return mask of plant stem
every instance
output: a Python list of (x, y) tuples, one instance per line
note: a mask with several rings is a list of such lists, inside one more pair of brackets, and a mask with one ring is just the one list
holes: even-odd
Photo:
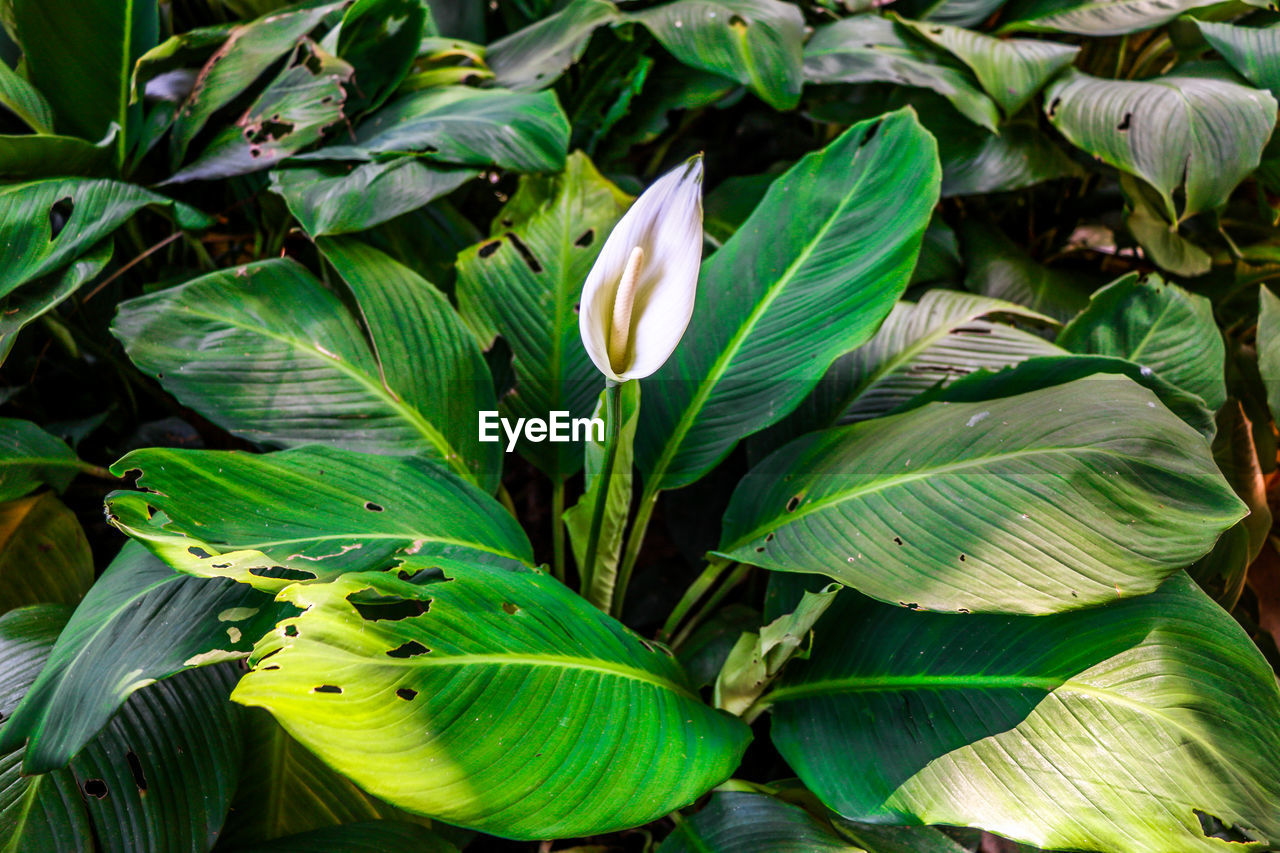
[(620, 617), (622, 612), (627, 590), (659, 493), (646, 488), (640, 499), (636, 517), (628, 537), (616, 583), (611, 611), (615, 617)]
[(730, 559), (719, 557), (712, 557), (702, 572), (688, 588), (669, 616), (657, 636), (658, 641), (666, 642), (675, 633), (687, 613), (733, 564)]
[(553, 575), (563, 583), (566, 582), (565, 557), (565, 531), (563, 519), (565, 500), (565, 480), (558, 477), (553, 480), (552, 489), (552, 517)]
[(584, 590), (590, 588), (590, 579), (594, 573), (598, 549), (598, 543), (610, 494), (610, 484), (615, 466), (620, 428), (620, 385), (611, 381), (606, 381), (605, 394), (605, 453), (599, 474), (599, 487), (593, 508), (584, 562), (579, 568)]
[(120, 478), (111, 473), (107, 468), (90, 463), (83, 460), (77, 460), (77, 469), (81, 472), (91, 476), (113, 481), (119, 480)]
[(679, 648), (690, 635), (720, 603), (729, 592), (744, 580), (752, 567), (745, 564), (739, 564), (726, 581), (712, 593), (706, 602), (671, 641), (670, 645), (673, 650)]

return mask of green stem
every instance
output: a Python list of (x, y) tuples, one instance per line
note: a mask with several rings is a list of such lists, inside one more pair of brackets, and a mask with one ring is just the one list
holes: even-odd
[(90, 463), (83, 460), (77, 460), (76, 464), (79, 471), (88, 475), (108, 480), (116, 481), (120, 479), (110, 472), (107, 468)]
[(685, 625), (673, 639), (669, 646), (674, 650), (679, 648), (687, 640), (689, 636), (737, 585), (744, 580), (752, 567), (745, 564), (739, 564), (726, 581), (712, 593), (706, 602)]
[(651, 492), (646, 488), (641, 497), (636, 517), (629, 535), (617, 579), (611, 612), (616, 618), (621, 616), (630, 579), (638, 558), (659, 493), (655, 491)]
[(583, 589), (590, 589), (590, 579), (594, 573), (598, 549), (598, 542), (610, 493), (610, 484), (615, 466), (620, 428), (620, 385), (607, 380), (605, 390), (605, 451), (601, 469), (598, 475), (600, 487), (592, 511), (584, 563), (580, 568)]
[(713, 557), (708, 562), (705, 568), (688, 588), (671, 613), (657, 636), (658, 641), (665, 642), (676, 632), (685, 616), (693, 607), (733, 564), (730, 559), (719, 557)]
[(565, 559), (565, 529), (563, 519), (565, 504), (565, 481), (558, 477), (553, 481), (552, 490), (552, 517), (553, 575), (563, 583), (566, 582)]

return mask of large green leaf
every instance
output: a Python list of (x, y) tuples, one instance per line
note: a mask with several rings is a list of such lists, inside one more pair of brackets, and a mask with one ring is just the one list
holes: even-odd
[[(806, 784), (836, 811), (866, 821), (974, 825), (1043, 847), (1145, 853), (1205, 853), (1264, 849), (1280, 840), (1279, 788), (1273, 768), (1280, 762), (1280, 699), (1273, 672), (1235, 621), (1179, 573), (1153, 594), (1101, 608), (1048, 617), (976, 616), (913, 613), (846, 593), (818, 624), (811, 659), (788, 669), (783, 685), (773, 693), (773, 741)], [(1256, 840), (1252, 844), (1206, 838), (1202, 820), (1224, 824)]]
[(255, 666), (234, 691), (235, 701), (267, 708), (290, 734), (371, 793), (409, 810), (512, 838), (573, 837), (641, 825), (689, 802), (730, 775), (750, 736), (742, 722), (702, 704), (669, 652), (655, 648), (547, 576), (534, 572), (496, 570), (477, 565), (439, 573), (431, 561), (413, 557), (397, 573), (352, 573), (331, 582), (289, 586), (280, 597), (306, 610), (260, 643), (252, 660)]
[(1217, 537), (1247, 512), (1219, 473), (1201, 436), (1161, 406), (1156, 395), (1126, 378), (1109, 376), (1075, 381), (1023, 394), (974, 403), (934, 403), (905, 413), (805, 436), (769, 457), (740, 482), (726, 513), (720, 551), (731, 558), (777, 570), (826, 574), (879, 599), (929, 610), (1047, 613), (1148, 593), (1169, 575), (1209, 551)]
[(940, 95), (969, 120), (996, 133), (1000, 113), (991, 98), (982, 92), (971, 72), (954, 59), (913, 36), (905, 26), (875, 14), (861, 14), (818, 28), (805, 47), (804, 72), (806, 80), (816, 83), (886, 83), (927, 89)]
[[(1118, 169), (1141, 178), (1160, 194), (1167, 219), (1174, 222), (1224, 205), (1232, 190), (1259, 165), (1262, 151), (1276, 123), (1277, 103), (1270, 93), (1245, 86), (1211, 66), (1195, 66), (1160, 77), (1139, 81), (1102, 79), (1072, 70), (1057, 79), (1045, 92), (1046, 113), (1053, 125), (1073, 144)], [(1175, 207), (1174, 193), (1179, 190), (1186, 192), (1180, 213)]]
[(49, 660), (0, 734), (0, 753), (27, 742), (23, 768), (25, 773), (41, 773), (65, 766), (139, 688), (187, 669), (245, 656), (258, 638), (275, 624), (278, 609), (265, 594), (225, 579), (200, 579), (177, 573), (133, 542), (127, 543), (77, 608), (52, 649)]
[(902, 21), (915, 33), (952, 54), (968, 66), (984, 89), (1000, 106), (1006, 116), (1011, 116), (1024, 106), (1053, 76), (1072, 63), (1081, 48), (1042, 40), (1020, 39), (1001, 39), (956, 26), (932, 22)]
[(60, 130), (87, 139), (102, 139), (113, 122), (118, 127), (116, 165), (123, 166), (131, 141), (136, 138), (141, 105), (131, 105), (130, 81), (134, 62), (158, 41), (159, 5), (153, 0), (12, 0), (11, 7), (28, 79), (51, 104)]
[(485, 55), (486, 63), (492, 71), (498, 84), (515, 91), (534, 91), (550, 87), (584, 52), (591, 35), (597, 28), (616, 21), (621, 17), (615, 5), (607, 0), (571, 0), (558, 11), (489, 45)]
[[(1266, 398), (1273, 420), (1280, 420), (1280, 356), (1280, 299), (1265, 285), (1259, 288), (1260, 310), (1257, 331), (1258, 366), (1265, 388)], [(0, 466), (4, 462), (0, 458)]]
[(270, 260), (208, 274), (182, 285), (122, 303), (112, 329), (138, 367), (158, 377), (169, 392), (232, 432), (267, 445), (287, 446), (319, 441), (361, 450), (429, 455), (446, 461), (458, 474), (491, 487), (496, 483), (500, 465), (500, 446), (479, 444), (475, 426), (478, 409), (496, 409), (488, 374), (479, 351), (443, 296), (422, 279), (376, 250), (354, 242), (337, 240), (322, 244), (356, 297), (361, 316), (353, 316), (338, 297), (300, 265), (289, 259)]
[(377, 107), (391, 95), (405, 77), (418, 53), (424, 35), (428, 35), (429, 8), (419, 0), (356, 0), (341, 20), (335, 53), (354, 68), (353, 94), (348, 96), (344, 114), (351, 116)]
[(819, 821), (799, 807), (762, 793), (727, 791), (715, 793), (705, 807), (693, 817), (682, 820), (657, 849), (657, 853), (820, 853), (824, 851), (844, 851), (858, 853), (863, 849), (841, 839)]
[(1192, 19), (1201, 34), (1229, 65), (1255, 86), (1270, 90), (1273, 96), (1280, 97), (1280, 24), (1272, 24), (1262, 27), (1246, 27)]
[(52, 133), (54, 119), (52, 108), (40, 92), (2, 60), (0, 60), (0, 106), (5, 107), (37, 133)]
[(964, 282), (966, 289), (994, 298), (1016, 303), (1061, 321), (1067, 321), (1088, 304), (1087, 281), (1070, 272), (1043, 266), (1028, 256), (1024, 250), (995, 227), (973, 218), (966, 218), (959, 229), (967, 270)]
[(336, 772), (285, 732), (270, 715), (259, 709), (246, 709), (246, 747), (242, 778), (219, 844), (238, 851), (243, 844), (279, 841), (282, 845), (288, 841), (285, 836), (335, 828), (339, 825), (371, 821), (396, 821), (428, 827), (430, 820), (410, 815), (367, 794), (350, 780)]
[[(35, 776), (20, 775), (22, 749), (0, 755), (0, 838), (13, 853), (94, 849), (124, 853), (140, 850), (208, 850), (213, 844), (227, 812), (238, 777), (242, 739), (239, 710), (226, 700), (237, 673), (225, 667), (208, 667), (155, 684), (136, 694), (66, 768)], [(65, 607), (43, 606), (14, 610), (0, 618), (0, 714), (8, 714), (34, 678), (67, 615)]]
[[(459, 309), (487, 344), (500, 334), (510, 347), (516, 380), (515, 389), (500, 400), (506, 417), (547, 417), (551, 411), (568, 411), (571, 417), (590, 417), (602, 380), (581, 344), (577, 308), (582, 285), (607, 236), (627, 208), (630, 198), (600, 175), (586, 156), (577, 152), (570, 156), (564, 173), (552, 178), (525, 177), (512, 200), (496, 218), (492, 238), (459, 253), (457, 290)], [(582, 465), (583, 442), (532, 443), (522, 439), (517, 449), (549, 475), (561, 479), (575, 473)]]
[(907, 110), (855, 125), (821, 151), (809, 154), (774, 182), (751, 216), (702, 267), (700, 288), (689, 330), (665, 367), (651, 379), (637, 439), (637, 458), (649, 493), (692, 483), (728, 454), (738, 440), (779, 420), (805, 397), (836, 358), (869, 339), (908, 283), (938, 191), (939, 177), (934, 142)]
[(1216, 411), (1226, 400), (1224, 370), (1225, 348), (1214, 318), (1212, 305), (1207, 298), (1191, 293), (1154, 275), (1143, 277), (1135, 273), (1125, 276), (1093, 294), (1089, 306), (1063, 329), (1058, 338), (1058, 344), (1070, 351), (1126, 358), (1160, 374), (1169, 382), (1200, 397), (1210, 409)]
[(36, 134), (0, 135), (0, 179), (7, 181), (29, 181), (44, 178), (78, 176), (91, 177), (106, 176), (112, 172), (115, 152), (116, 133), (114, 127), (102, 140), (96, 143), (70, 136)]
[(6, 247), (5, 262), (0, 268), (0, 298), (24, 283), (55, 273), (87, 252), (137, 212), (147, 206), (171, 205), (180, 227), (193, 228), (207, 224), (202, 215), (190, 208), (138, 186), (111, 180), (69, 178), (46, 180), (0, 187), (0, 244)]
[(51, 435), (30, 421), (6, 418), (0, 418), (0, 501), (5, 501), (25, 495), (40, 485), (46, 484), (61, 492), (67, 487), (81, 466), (80, 461), (64, 441)]
[(798, 102), (803, 80), (802, 66), (804, 19), (795, 4), (778, 0), (674, 0), (639, 12), (631, 13), (628, 18), (642, 23), (668, 51), (684, 64), (735, 80), (748, 87), (769, 105), (782, 110), (794, 108)]
[[(282, 57), (294, 49), (303, 37), (316, 28), (325, 17), (348, 4), (349, 0), (323, 5), (315, 5), (264, 17), (236, 27), (227, 33), (221, 46), (207, 61), (196, 78), (194, 86), (178, 111), (172, 130), (172, 165), (176, 165), (184, 159), (187, 149), (215, 113), (243, 94)], [(173, 52), (180, 50), (184, 42), (202, 42), (223, 37), (222, 27), (210, 32), (198, 30), (176, 36), (156, 51)]]
[(0, 613), (29, 604), (49, 603), (76, 604), (93, 582), (93, 560), (85, 534), (74, 514), (49, 491), (35, 495), (0, 503)]
[(1155, 28), (1171, 21), (1187, 10), (1216, 4), (1219, 0), (1026, 0), (1009, 5), (1008, 18), (1003, 24), (1002, 31), (1039, 31), (1071, 33), (1089, 36), (1112, 36), (1129, 34)]
[(347, 570), (387, 568), (403, 555), (421, 553), (443, 562), (462, 558), (505, 566), (532, 563), (531, 546), (515, 519), (494, 499), (429, 459), (363, 454), (318, 445), (264, 455), (220, 452), (149, 449), (132, 452), (112, 466), (115, 473), (142, 470), (139, 485), (154, 492), (113, 492), (106, 501), (111, 521), (174, 567), (193, 574), (234, 579), (274, 592), (294, 580), (332, 577)]
[(570, 127), (553, 92), (525, 93), (457, 85), (430, 88), (404, 95), (374, 113), (357, 128), (354, 143), (328, 146), (298, 160), (375, 160), (389, 154), (416, 152), (427, 159), (478, 167), (494, 166), (520, 171), (558, 171), (564, 167)]

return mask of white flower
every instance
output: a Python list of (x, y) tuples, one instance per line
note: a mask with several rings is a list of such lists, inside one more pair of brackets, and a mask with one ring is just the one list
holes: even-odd
[(615, 383), (651, 375), (663, 365), (681, 339), (692, 315), (703, 242), (701, 189), (702, 163), (700, 154), (660, 178), (639, 197), (610, 234), (584, 284), (580, 306), (580, 332), (585, 347), (595, 366)]

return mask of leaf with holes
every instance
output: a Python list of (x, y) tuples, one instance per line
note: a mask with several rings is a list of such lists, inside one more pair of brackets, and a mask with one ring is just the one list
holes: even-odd
[(230, 580), (196, 578), (176, 573), (140, 545), (129, 541), (86, 595), (59, 636), (48, 661), (0, 733), (0, 753), (26, 742), (23, 773), (42, 773), (66, 766), (135, 692), (149, 684), (191, 668), (244, 657), (258, 639), (292, 608), (274, 605), (269, 596)]
[[(1270, 93), (1244, 86), (1213, 66), (1198, 65), (1160, 77), (1140, 81), (1100, 79), (1071, 69), (1045, 90), (1046, 114), (1053, 125), (1073, 144), (1114, 167), (1142, 179), (1160, 194), (1167, 220), (1174, 222), (1224, 205), (1235, 186), (1258, 167), (1264, 147), (1276, 123), (1277, 103)], [(1174, 194), (1180, 190), (1186, 193), (1179, 212), (1175, 207)]]
[(795, 4), (774, 0), (675, 0), (651, 8), (629, 14), (627, 19), (641, 22), (666, 49), (683, 64), (735, 80), (748, 87), (765, 102), (776, 109), (793, 109), (798, 101), (803, 81), (802, 62), (805, 21)]
[(684, 486), (698, 479), (729, 453), (738, 440), (781, 419), (805, 397), (836, 358), (869, 339), (908, 283), (938, 192), (939, 176), (934, 142), (910, 111), (903, 110), (854, 126), (821, 151), (810, 153), (777, 179), (743, 226), (703, 264), (691, 329), (663, 368), (649, 380), (656, 392), (647, 395), (636, 440), (637, 459), (648, 492)]
[(93, 560), (84, 531), (74, 514), (50, 492), (43, 493), (0, 503), (0, 613), (25, 605), (43, 603), (76, 604), (93, 582)]
[[(841, 815), (868, 822), (973, 825), (1042, 847), (1100, 851), (1129, 850), (1201, 853), (1264, 849), (1280, 840), (1280, 820), (1273, 805), (1280, 796), (1273, 768), (1280, 759), (1280, 742), (1275, 729), (1258, 722), (1280, 717), (1280, 693), (1268, 664), (1235, 622), (1180, 573), (1152, 594), (1100, 608), (1046, 617), (915, 614), (846, 592), (818, 624), (812, 656), (788, 669), (780, 687), (771, 694), (774, 743), (811, 790)], [(1254, 842), (1243, 845), (1206, 837), (1205, 828), (1216, 821)]]
[(935, 403), (904, 413), (805, 436), (771, 455), (739, 483), (725, 516), (720, 552), (734, 559), (776, 570), (825, 574), (882, 600), (930, 610), (1049, 613), (1151, 592), (1165, 578), (1209, 551), (1220, 534), (1245, 515), (1246, 508), (1221, 477), (1201, 436), (1161, 406), (1154, 393), (1123, 377), (1106, 376), (1080, 380), (1009, 397), (972, 403)]
[(551, 86), (572, 65), (581, 57), (593, 32), (598, 28), (618, 21), (621, 17), (615, 5), (607, 0), (571, 0), (557, 11), (488, 45), (484, 58), (499, 85), (517, 91), (537, 91)]
[(890, 19), (871, 14), (853, 16), (818, 28), (805, 47), (804, 72), (806, 80), (816, 83), (888, 83), (930, 90), (945, 98), (955, 109), (972, 122), (996, 133), (1000, 115), (994, 101), (981, 90), (971, 72), (956, 60), (912, 35), (908, 29)]
[(674, 659), (596, 609), (548, 576), (528, 571), (502, 571), (478, 565), (439, 572), (431, 561), (414, 556), (396, 573), (353, 573), (328, 583), (292, 585), (280, 597), (306, 611), (260, 642), (252, 659), (254, 667), (232, 694), (236, 702), (267, 708), (290, 734), (369, 792), (410, 811), (517, 839), (575, 837), (640, 825), (688, 803), (730, 775), (751, 735), (742, 722), (702, 704)]
[(444, 297), (418, 276), (380, 252), (350, 240), (335, 240), (321, 244), (347, 281), (361, 314), (356, 317), (304, 267), (289, 259), (268, 260), (209, 274), (181, 285), (122, 303), (112, 329), (136, 364), (153, 375), (174, 395), (228, 430), (269, 446), (288, 446), (320, 441), (364, 451), (427, 455), (444, 461), (462, 477), (496, 488), (502, 452), (498, 444), (480, 444), (474, 424), (477, 410), (496, 409), (488, 372), (478, 348)]
[(1201, 398), (1210, 409), (1216, 411), (1227, 400), (1224, 370), (1225, 348), (1213, 315), (1213, 307), (1207, 298), (1190, 292), (1153, 274), (1144, 277), (1134, 273), (1121, 278), (1093, 294), (1089, 306), (1063, 329), (1058, 337), (1058, 344), (1071, 352), (1121, 357), (1141, 365), (1163, 376), (1169, 382)]
[[(607, 236), (626, 209), (631, 198), (605, 179), (581, 152), (570, 156), (564, 173), (554, 177), (525, 177), (510, 203), (496, 216), (492, 237), (459, 254), (457, 292), (460, 311), (484, 341), (491, 343), (497, 334), (511, 347), (516, 386), (501, 399), (504, 417), (546, 417), (551, 411), (567, 411), (570, 417), (591, 417), (599, 389), (599, 374), (587, 356), (580, 339), (577, 304), (584, 281)], [(584, 442), (534, 443), (521, 439), (517, 449), (550, 476), (562, 479), (581, 469)]]
[(30, 421), (6, 418), (0, 418), (0, 501), (7, 501), (24, 495), (45, 483), (60, 493), (67, 487), (81, 466), (79, 459), (64, 441), (51, 435)]
[(273, 592), (295, 581), (332, 578), (346, 571), (388, 568), (406, 555), (421, 554), (448, 566), (461, 559), (511, 568), (533, 563), (531, 546), (513, 517), (496, 501), (439, 464), (426, 459), (363, 454), (317, 445), (262, 456), (231, 452), (145, 449), (126, 455), (111, 468), (117, 474), (140, 469), (139, 486), (152, 493), (116, 491), (107, 496), (109, 520), (178, 570), (207, 577), (228, 577)]
[(863, 848), (843, 840), (826, 825), (799, 807), (763, 793), (726, 791), (713, 794), (707, 805), (695, 815), (679, 822), (673, 832), (657, 847), (657, 853), (824, 853), (829, 850), (846, 853), (864, 853)]

